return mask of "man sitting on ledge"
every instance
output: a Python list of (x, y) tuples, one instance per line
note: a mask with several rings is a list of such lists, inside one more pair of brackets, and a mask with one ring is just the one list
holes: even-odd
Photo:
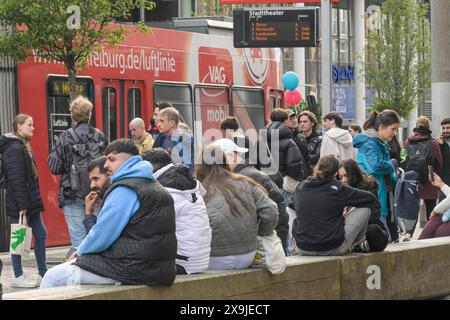
[(106, 159), (105, 167), (111, 178), (111, 185), (104, 196), (102, 207), (97, 221), (79, 247), (77, 252), (68, 259), (72, 259), (49, 270), (43, 279), (40, 288), (45, 288), (69, 285), (90, 284), (113, 284), (170, 285), (174, 282), (176, 272), (175, 263), (177, 248), (175, 232), (175, 213), (173, 200), (169, 193), (154, 179), (152, 166), (140, 157), (137, 148), (131, 140), (121, 139), (113, 142), (105, 150)]

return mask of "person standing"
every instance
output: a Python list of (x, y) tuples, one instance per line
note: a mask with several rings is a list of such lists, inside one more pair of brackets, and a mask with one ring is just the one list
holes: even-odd
[(394, 137), (400, 125), (400, 119), (397, 113), (392, 110), (387, 109), (380, 112), (372, 111), (363, 126), (364, 132), (356, 135), (353, 141), (353, 146), (358, 149), (357, 157), (356, 161), (364, 172), (374, 177), (378, 185), (378, 197), (381, 207), (381, 219), (389, 231), (389, 238), (390, 242), (398, 239), (398, 235), (397, 226), (394, 219), (393, 205), (393, 197), (390, 196), (397, 181), (394, 168), (390, 160), (389, 149), (387, 142)]
[(148, 151), (152, 149), (154, 142), (152, 135), (145, 131), (145, 124), (142, 118), (134, 118), (129, 124), (129, 128), (133, 142), (135, 143), (139, 150), (139, 154), (142, 155)]
[(302, 155), (303, 160), (304, 158), (303, 164), (305, 172), (307, 172), (308, 171), (309, 163), (308, 164), (309, 158), (308, 145), (307, 145), (305, 137), (301, 134), (299, 127), (297, 115), (294, 111), (290, 111), (289, 113), (289, 117), (287, 122), (287, 126), (292, 132), (294, 142), (296, 143)]
[(435, 172), (439, 173), (442, 166), (442, 158), (440, 148), (438, 142), (431, 137), (430, 122), (428, 118), (423, 115), (416, 120), (416, 128), (413, 129), (413, 133), (408, 137), (404, 144), (408, 154), (406, 162), (406, 171), (415, 171), (418, 175), (418, 180), (421, 184), (419, 191), (419, 197), (425, 202), (427, 221), (428, 221), (431, 213), (436, 205), (436, 201), (438, 198), (438, 189), (432, 185), (428, 178), (428, 166), (432, 166)]
[(309, 174), (312, 174), (314, 166), (316, 165), (320, 157), (320, 152), (322, 140), (322, 136), (318, 130), (318, 122), (313, 112), (307, 111), (303, 111), (298, 116), (301, 133), (305, 137), (307, 145), (308, 151), (308, 157), (307, 161), (309, 165)]
[(107, 139), (103, 133), (89, 124), (91, 118), (93, 105), (87, 98), (80, 96), (71, 102), (70, 109), (73, 127), (66, 130), (60, 134), (55, 144), (48, 157), (48, 166), (52, 174), (57, 175), (61, 175), (60, 184), (59, 205), (63, 210), (64, 214), (69, 230), (71, 242), (71, 247), (67, 255), (68, 258), (78, 247), (86, 235), (86, 231), (83, 225), (83, 221), (85, 216), (85, 197), (89, 192), (89, 176), (87, 168), (90, 161), (101, 155), (105, 149), (108, 143)]
[(44, 205), (41, 196), (37, 168), (35, 158), (30, 143), (34, 133), (33, 120), (31, 116), (24, 114), (19, 114), (14, 118), (13, 125), (13, 132), (1, 136), (0, 141), (0, 152), (2, 155), (2, 163), (7, 184), (6, 189), (6, 214), (11, 217), (11, 223), (18, 223), (21, 216), (26, 217), (27, 225), (32, 228), (32, 232), (35, 240), (34, 250), (39, 272), (38, 281), (36, 282), (29, 280), (23, 272), (20, 255), (11, 255), (14, 273), (14, 277), (11, 282), (11, 287), (24, 288), (32, 288), (38, 286), (47, 271), (46, 260), (46, 241), (47, 231), (42, 219), (42, 213), (44, 210)]
[(354, 156), (354, 151), (352, 145), (353, 138), (347, 130), (342, 129), (343, 120), (338, 112), (331, 112), (323, 118), (324, 122), (323, 124), (326, 131), (323, 136), (320, 152), (321, 157), (328, 155), (334, 155), (338, 160), (342, 161), (348, 159), (352, 159)]
[[(438, 137), (437, 141), (438, 141), (442, 157), (442, 169), (440, 174), (444, 183), (450, 186), (450, 118), (447, 118), (441, 121), (441, 131)], [(440, 191), (440, 200), (445, 198), (444, 194)]]

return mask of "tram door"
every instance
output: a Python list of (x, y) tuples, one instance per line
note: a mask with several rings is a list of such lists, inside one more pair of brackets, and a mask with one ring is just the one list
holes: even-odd
[(102, 84), (102, 119), (103, 131), (110, 142), (120, 138), (126, 138), (131, 137), (128, 129), (128, 125), (131, 120), (137, 117), (142, 118), (148, 125), (148, 113), (144, 105), (145, 84), (143, 81), (133, 80), (105, 80)]

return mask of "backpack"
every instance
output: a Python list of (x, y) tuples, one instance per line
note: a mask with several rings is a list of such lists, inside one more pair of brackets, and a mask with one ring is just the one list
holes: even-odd
[(428, 165), (434, 166), (432, 151), (432, 138), (424, 141), (420, 141), (410, 144), (407, 150), (407, 161), (405, 169), (406, 172), (411, 171), (415, 171), (418, 175), (417, 182), (418, 180), (421, 184), (425, 184), (429, 181), (428, 178)]
[(0, 189), (5, 189), (7, 185), (6, 180), (5, 172), (4, 172), (2, 160), (2, 153), (0, 153)]
[(419, 184), (417, 180), (417, 173), (413, 171), (405, 172), (400, 168), (401, 173), (399, 176), (394, 195), (394, 210), (398, 225), (402, 233), (412, 233), (417, 221), (420, 205), (420, 198), (418, 192), (419, 188)]
[(70, 188), (78, 194), (83, 200), (90, 191), (90, 185), (88, 169), (91, 160), (103, 155), (103, 152), (106, 146), (105, 142), (100, 140), (101, 136), (100, 131), (90, 126), (89, 131), (89, 135), (85, 141), (79, 136), (73, 128), (68, 129), (67, 133), (72, 137), (74, 142), (75, 142), (71, 148), (70, 179)]

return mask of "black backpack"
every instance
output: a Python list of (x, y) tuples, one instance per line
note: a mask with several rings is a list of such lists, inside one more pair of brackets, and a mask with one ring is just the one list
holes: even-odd
[(74, 191), (83, 199), (90, 191), (90, 184), (88, 171), (88, 167), (91, 161), (96, 158), (103, 155), (103, 152), (106, 146), (105, 142), (101, 141), (101, 135), (100, 131), (90, 126), (89, 131), (89, 135), (83, 139), (79, 136), (73, 128), (68, 129), (67, 133), (73, 138), (74, 143), (71, 149), (70, 178), (70, 188)]
[(407, 158), (405, 170), (406, 172), (411, 171), (415, 171), (418, 175), (417, 181), (421, 183), (421, 184), (425, 184), (429, 181), (428, 176), (428, 165), (435, 166), (434, 164), (432, 150), (432, 139), (427, 139), (427, 140), (411, 143), (407, 149)]

